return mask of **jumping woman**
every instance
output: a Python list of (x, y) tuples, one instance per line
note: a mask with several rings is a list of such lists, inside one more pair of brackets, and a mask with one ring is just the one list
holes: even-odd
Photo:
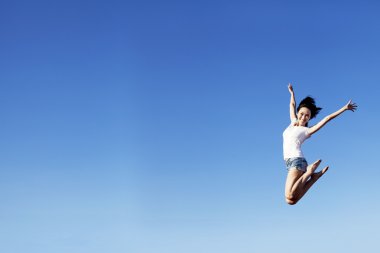
[(314, 172), (320, 164), (322, 160), (318, 160), (310, 165), (309, 166), (302, 152), (301, 147), (302, 143), (318, 131), (328, 122), (344, 112), (348, 110), (355, 112), (357, 105), (350, 100), (347, 104), (337, 111), (329, 115), (324, 118), (314, 126), (308, 127), (309, 120), (315, 117), (322, 108), (317, 107), (313, 98), (307, 97), (301, 101), (296, 111), (296, 107), (295, 97), (292, 85), (288, 84), (288, 89), (290, 93), (290, 116), (291, 124), (287, 127), (283, 133), (283, 152), (284, 158), (288, 172), (285, 188), (285, 197), (288, 204), (293, 205), (297, 203), (317, 180), (328, 170), (328, 166), (318, 172)]

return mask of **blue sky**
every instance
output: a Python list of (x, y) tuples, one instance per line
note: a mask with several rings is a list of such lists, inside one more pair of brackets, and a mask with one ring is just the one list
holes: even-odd
[[(373, 1), (79, 1), (2, 1), (0, 5), (1, 56), (0, 95), (0, 248), (1, 252), (140, 252), (205, 252), (341, 252), (376, 251), (380, 212), (377, 162), (380, 120), (376, 112), (379, 94), (380, 38), (379, 2)], [(340, 108), (351, 98), (360, 106), (356, 113), (347, 112), (333, 121), (305, 143), (304, 152), (309, 162), (322, 158), (322, 166), (330, 165), (330, 170), (296, 206), (287, 206), (283, 196), (286, 171), (282, 158), (282, 132), (289, 123), (287, 83), (292, 81), (298, 101), (311, 94), (323, 109), (317, 120)]]

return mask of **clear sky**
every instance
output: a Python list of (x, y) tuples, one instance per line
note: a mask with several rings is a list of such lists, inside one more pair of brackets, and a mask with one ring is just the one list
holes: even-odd
[[(374, 252), (379, 249), (380, 193), (378, 162), (380, 121), (378, 112), (380, 53), (380, 3), (376, 1), (116, 1), (87, 1), (81, 0), (37, 1), (1, 1), (0, 8), (0, 251), (10, 253), (104, 253), (178, 253), (223, 253)], [(330, 165), (330, 170), (296, 206), (288, 206), (284, 200), (285, 167), (282, 157), (282, 132), (289, 123), (287, 82), (293, 83), (297, 101), (310, 94), (323, 109), (315, 121), (339, 109), (351, 99), (359, 105), (357, 112), (347, 112), (334, 120), (305, 143), (304, 152), (309, 162), (322, 158), (322, 166)]]

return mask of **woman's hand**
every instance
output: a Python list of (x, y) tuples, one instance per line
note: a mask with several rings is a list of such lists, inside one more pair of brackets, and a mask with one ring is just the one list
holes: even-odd
[(354, 112), (357, 108), (357, 107), (356, 103), (353, 103), (351, 99), (344, 107), (345, 110), (349, 110)]
[(294, 92), (293, 89), (292, 85), (291, 84), (290, 82), (288, 85), (288, 89), (291, 94)]

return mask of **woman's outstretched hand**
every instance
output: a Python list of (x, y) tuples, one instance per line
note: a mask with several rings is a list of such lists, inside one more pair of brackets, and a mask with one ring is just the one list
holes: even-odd
[(293, 91), (294, 93), (293, 88), (291, 83), (288, 84), (288, 89), (290, 93), (293, 93)]
[(353, 103), (351, 99), (344, 107), (345, 110), (349, 110), (354, 112), (357, 108), (357, 107), (356, 103)]

